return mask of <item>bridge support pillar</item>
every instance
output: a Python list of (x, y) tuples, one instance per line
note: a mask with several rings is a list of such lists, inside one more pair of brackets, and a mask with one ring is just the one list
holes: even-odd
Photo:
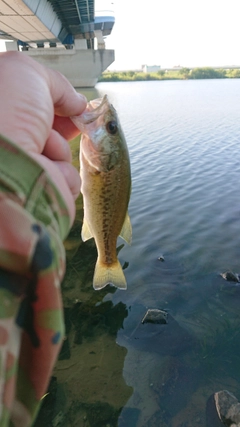
[(75, 87), (94, 87), (96, 84), (100, 75), (110, 64), (114, 62), (115, 54), (114, 50), (102, 49), (95, 50), (93, 49), (78, 49), (74, 46), (72, 50), (61, 48), (46, 48), (30, 49), (27, 51), (23, 51), (22, 53), (30, 56), (38, 62), (62, 73), (70, 82)]
[(87, 49), (87, 43), (86, 39), (75, 38), (74, 43), (75, 48), (78, 49)]
[(105, 49), (105, 42), (103, 38), (103, 35), (101, 30), (95, 30), (94, 32), (97, 39), (98, 47), (97, 45), (98, 49)]
[(17, 41), (13, 40), (15, 41), (9, 41), (11, 42), (5, 41), (5, 46), (7, 51), (16, 51), (18, 50), (18, 46)]

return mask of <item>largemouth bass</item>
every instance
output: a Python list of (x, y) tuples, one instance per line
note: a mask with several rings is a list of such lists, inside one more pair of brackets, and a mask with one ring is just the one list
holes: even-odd
[(124, 135), (119, 122), (116, 111), (106, 96), (89, 102), (85, 111), (80, 117), (72, 117), (72, 120), (82, 133), (80, 145), (80, 160), (81, 192), (83, 196), (84, 212), (82, 231), (82, 240), (85, 241), (93, 237), (97, 247), (98, 255), (93, 278), (93, 287), (97, 290), (101, 289), (110, 284), (121, 289), (127, 289), (127, 283), (117, 256), (116, 247), (118, 236), (122, 237), (127, 243), (131, 244), (132, 232), (130, 220), (127, 210), (130, 196), (131, 184), (130, 164), (128, 150)]

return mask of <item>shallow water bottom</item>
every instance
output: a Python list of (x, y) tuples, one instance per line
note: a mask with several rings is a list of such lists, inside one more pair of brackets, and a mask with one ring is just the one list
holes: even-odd
[[(225, 281), (220, 275), (225, 271), (240, 272), (239, 255), (240, 208), (239, 203), (240, 163), (239, 139), (240, 79), (224, 81), (179, 81), (99, 84), (95, 93), (89, 92), (89, 98), (101, 96), (106, 93), (118, 112), (127, 140), (131, 157), (133, 186), (129, 209), (133, 227), (133, 243), (131, 247), (123, 246), (119, 253), (119, 259), (124, 266), (129, 289), (125, 293), (109, 287), (97, 292), (92, 289), (92, 279), (96, 257), (96, 250), (93, 241), (82, 243), (80, 237), (83, 212), (81, 197), (77, 203), (77, 218), (66, 244), (68, 261), (67, 272), (62, 287), (66, 326), (66, 337), (37, 426), (131, 427), (219, 427), (211, 402), (212, 394), (223, 389), (230, 390), (240, 401), (240, 319), (239, 312), (240, 290), (238, 283)], [(168, 323), (164, 325), (144, 325), (140, 322), (148, 308), (165, 309), (168, 313)], [(77, 164), (77, 141), (74, 142), (74, 160)]]
[[(35, 427), (42, 425), (42, 416), (46, 426), (123, 427), (189, 427), (195, 426), (220, 427), (213, 422), (213, 406), (209, 408), (208, 401), (217, 390), (228, 389), (238, 397), (240, 380), (240, 323), (238, 313), (240, 289), (237, 283), (225, 281), (218, 273), (203, 274), (199, 277), (194, 276), (188, 264), (183, 265), (177, 261), (177, 254), (164, 254), (164, 262), (154, 259), (151, 267), (152, 275), (145, 271), (149, 283), (138, 283), (124, 292), (108, 287), (98, 292), (92, 290), (92, 278), (96, 257), (96, 251), (93, 241), (83, 244), (79, 239), (78, 244), (74, 228), (67, 243), (68, 264), (66, 276), (63, 285), (63, 296), (66, 327), (66, 336), (58, 362), (53, 373), (54, 388), (47, 397), (42, 409), (38, 423)], [(141, 324), (147, 308), (165, 309), (168, 314), (167, 324)], [(51, 414), (47, 408), (51, 402)], [(195, 291), (196, 285), (199, 291)]]

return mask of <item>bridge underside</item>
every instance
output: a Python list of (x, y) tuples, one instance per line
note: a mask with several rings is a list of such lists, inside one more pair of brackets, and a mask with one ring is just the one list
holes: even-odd
[[(6, 42), (6, 50), (21, 50), (26, 54), (33, 57), (37, 61), (64, 74), (75, 87), (91, 87), (95, 85), (99, 76), (114, 60), (114, 51), (105, 49), (104, 36), (111, 34), (114, 23), (114, 17), (110, 10), (95, 17), (94, 0), (0, 0), (0, 38), (7, 39), (14, 39), (14, 43)], [(94, 40), (97, 40), (97, 49), (94, 49)]]
[[(69, 45), (73, 44), (75, 38), (93, 40), (95, 36), (95, 31), (101, 30), (103, 37), (111, 33), (114, 23), (114, 17), (110, 15), (95, 18), (94, 4), (94, 0), (0, 0), (0, 38), (8, 38), (16, 40), (21, 44), (26, 44), (36, 43), (40, 45), (47, 42), (54, 43), (60, 42), (65, 45)], [(94, 46), (87, 44), (90, 48)]]

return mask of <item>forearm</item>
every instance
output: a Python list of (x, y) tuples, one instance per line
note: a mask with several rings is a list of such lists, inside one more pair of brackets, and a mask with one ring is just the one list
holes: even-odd
[[(3, 374), (2, 388), (3, 400), (0, 404), (0, 426), (8, 426), (9, 417), (16, 420), (15, 407), (21, 405), (23, 409), (20, 414), (24, 419), (26, 425), (30, 425), (35, 415), (40, 400), (46, 389), (54, 362), (59, 350), (63, 336), (63, 323), (61, 305), (60, 285), (65, 269), (65, 254), (62, 242), (69, 230), (70, 222), (68, 210), (61, 195), (52, 182), (43, 168), (16, 145), (0, 136), (0, 292), (0, 310), (3, 314), (0, 319), (0, 349), (2, 365), (0, 370)], [(18, 334), (19, 339), (14, 341), (14, 349), (10, 339), (3, 344), (3, 335), (9, 336)], [(24, 389), (24, 394), (13, 396), (14, 384), (17, 383), (17, 390), (20, 382), (20, 389)], [(8, 368), (8, 361), (13, 359), (17, 367), (10, 375)], [(16, 375), (16, 371), (21, 372), (21, 381)], [(4, 306), (7, 299), (9, 302), (8, 306)]]

